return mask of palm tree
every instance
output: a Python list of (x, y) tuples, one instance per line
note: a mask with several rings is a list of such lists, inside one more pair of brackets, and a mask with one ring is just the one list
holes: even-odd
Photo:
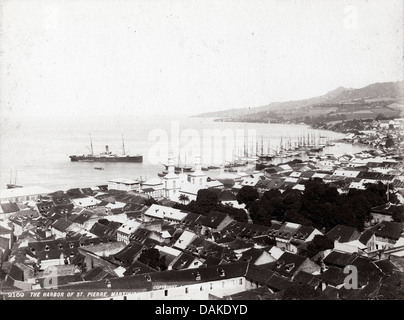
[(180, 195), (178, 198), (180, 202), (181, 201), (185, 206), (185, 202), (189, 202), (189, 197), (187, 195), (181, 194)]

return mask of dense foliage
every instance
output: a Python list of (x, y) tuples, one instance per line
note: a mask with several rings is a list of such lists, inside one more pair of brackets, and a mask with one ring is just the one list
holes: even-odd
[(155, 249), (156, 248), (152, 248), (150, 249), (144, 250), (140, 255), (138, 259), (138, 261), (143, 263), (156, 270), (158, 270), (163, 271), (167, 269), (167, 267), (165, 263), (165, 256), (160, 256), (159, 250)]
[(324, 235), (315, 235), (313, 239), (308, 245), (306, 249), (306, 256), (310, 258), (314, 257), (316, 254), (322, 251), (329, 249), (333, 249), (334, 247), (334, 242), (326, 236)]
[(240, 203), (244, 203), (246, 206), (247, 209), (251, 203), (252, 203), (259, 198), (258, 190), (251, 186), (243, 186), (239, 191), (237, 195), (237, 201)]
[(325, 184), (321, 179), (315, 178), (307, 181), (305, 185), (305, 189), (303, 193), (297, 190), (287, 190), (282, 193), (278, 190), (270, 190), (265, 192), (262, 197), (249, 204), (250, 216), (254, 223), (264, 225), (270, 226), (272, 218), (279, 221), (288, 221), (312, 226), (318, 229), (323, 229), (327, 231), (339, 224), (355, 227), (359, 230), (363, 230), (365, 223), (371, 219), (371, 208), (383, 204), (387, 203), (386, 187), (383, 183), (373, 184), (369, 184), (365, 190), (350, 189), (348, 193), (339, 194), (336, 188)]
[(192, 201), (188, 205), (182, 204), (176, 204), (175, 207), (176, 208), (198, 214), (205, 215), (212, 211), (216, 211), (225, 213), (232, 217), (235, 220), (244, 223), (248, 221), (248, 217), (246, 211), (244, 210), (220, 203), (218, 199), (217, 193), (211, 190), (207, 189), (200, 189), (197, 194), (197, 199)]

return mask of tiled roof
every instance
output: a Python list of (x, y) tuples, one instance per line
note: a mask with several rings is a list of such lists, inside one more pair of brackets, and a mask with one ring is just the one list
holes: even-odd
[(154, 272), (155, 270), (144, 264), (138, 261), (136, 261), (133, 263), (128, 267), (127, 267), (125, 273), (124, 271), (124, 276), (128, 276), (137, 275)]
[(325, 257), (324, 262), (327, 265), (331, 265), (339, 267), (344, 267), (352, 263), (352, 262), (355, 258), (356, 257), (350, 254), (341, 252), (334, 250), (333, 250)]
[(1, 207), (4, 213), (12, 213), (20, 211), (20, 210), (17, 204), (15, 203), (1, 203)]
[(344, 279), (348, 276), (344, 272), (342, 268), (334, 267), (335, 266), (330, 266), (326, 271), (317, 276), (318, 278), (327, 283), (335, 287), (340, 285), (344, 283)]
[(257, 283), (263, 285), (265, 285), (273, 275), (274, 271), (270, 270), (269, 268), (265, 268), (251, 264), (250, 264), (246, 275), (246, 279), (252, 282)]
[(276, 262), (274, 262), (272, 266), (272, 270), (273, 270), (279, 274), (286, 277), (292, 277), (297, 271), (300, 267), (308, 258), (306, 257), (291, 253), (287, 252), (284, 252), (279, 258)]
[(195, 257), (191, 255), (186, 253), (182, 253), (178, 258), (174, 264), (172, 265), (172, 269), (175, 270), (180, 270), (187, 269), (195, 259)]
[(215, 229), (216, 228), (220, 225), (227, 216), (227, 214), (221, 212), (215, 211), (211, 211), (211, 212), (203, 216), (203, 215), (200, 216), (197, 221), (198, 222), (203, 225), (206, 226), (210, 227)]
[(117, 260), (123, 263), (130, 263), (134, 260), (135, 256), (139, 254), (142, 250), (145, 247), (141, 244), (137, 244), (139, 243), (131, 242), (133, 243), (128, 244), (124, 249), (114, 255), (113, 257)]
[(342, 225), (338, 225), (334, 227), (330, 230), (330, 231), (326, 233), (326, 235), (329, 239), (333, 240), (337, 240), (342, 243), (353, 241), (359, 239), (361, 234), (360, 233), (356, 228), (348, 226)]
[(402, 223), (384, 221), (378, 224), (362, 233), (362, 234), (359, 240), (363, 243), (366, 244), (369, 239), (370, 239), (372, 235), (375, 235), (379, 237), (397, 240), (400, 238), (404, 230), (404, 224)]

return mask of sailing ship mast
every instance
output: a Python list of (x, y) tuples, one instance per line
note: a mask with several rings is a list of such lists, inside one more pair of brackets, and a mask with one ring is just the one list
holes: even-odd
[(261, 134), (261, 157), (264, 153), (263, 148), (264, 148), (263, 143), (263, 137)]
[(125, 147), (124, 143), (123, 132), (122, 134), (122, 143), (123, 151), (123, 155), (126, 155)]
[(94, 155), (93, 148), (92, 139), (91, 134), (89, 134), (90, 138), (90, 145), (91, 151), (91, 155)]
[(12, 169), (10, 169), (10, 182), (11, 183), (7, 184), (7, 188), (9, 189), (14, 188), (21, 188), (22, 186), (17, 185), (17, 171), (18, 173), (17, 169), (15, 173), (14, 184), (12, 182)]

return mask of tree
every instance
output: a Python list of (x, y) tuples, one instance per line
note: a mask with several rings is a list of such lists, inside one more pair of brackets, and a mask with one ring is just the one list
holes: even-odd
[(388, 148), (389, 148), (393, 147), (395, 143), (393, 139), (392, 138), (388, 138), (385, 143), (385, 147)]
[(313, 239), (308, 245), (306, 250), (307, 252), (307, 257), (310, 258), (314, 257), (316, 254), (322, 251), (329, 249), (333, 249), (334, 247), (334, 242), (326, 236), (324, 235), (315, 235)]
[(197, 196), (196, 202), (200, 205), (204, 206), (206, 205), (208, 206), (216, 204), (218, 200), (218, 196), (217, 195), (214, 191), (207, 189), (202, 189), (198, 191)]
[(240, 208), (235, 208), (231, 205), (227, 204), (223, 205), (222, 204), (218, 204), (217, 206), (216, 204), (215, 210), (221, 212), (225, 213), (232, 217), (235, 220), (239, 222), (245, 223), (248, 222), (248, 216), (245, 210)]
[(385, 120), (388, 118), (383, 114), (379, 113), (379, 115), (378, 113), (375, 119), (377, 121), (381, 120)]
[(251, 204), (249, 209), (250, 215), (251, 218), (254, 224), (262, 225), (267, 226), (272, 226), (272, 221), (271, 223), (272, 218), (269, 212), (265, 208), (261, 206), (260, 202), (257, 200)]
[(160, 254), (158, 250), (154, 248), (150, 248), (143, 251), (137, 260), (141, 262), (156, 270), (158, 270), (162, 271), (167, 269), (166, 265), (165, 264), (165, 256), (160, 257)]
[(104, 218), (100, 219), (99, 218), (98, 223), (105, 225), (106, 226), (111, 222), (107, 219)]
[(152, 197), (148, 198), (146, 201), (145, 199), (145, 204), (146, 206), (150, 206), (154, 204), (157, 204), (157, 201)]
[(251, 203), (252, 203), (259, 198), (259, 196), (258, 191), (254, 188), (250, 186), (243, 186), (239, 191), (236, 197), (237, 200), (239, 204), (244, 203), (246, 206), (247, 209)]
[(404, 221), (404, 205), (400, 205), (402, 206), (396, 206), (391, 210), (393, 211), (392, 216), (393, 221), (396, 222), (403, 223)]
[(179, 201), (180, 201), (184, 204), (187, 202), (189, 202), (189, 198), (188, 196), (184, 194), (180, 194), (179, 198), (178, 196)]

